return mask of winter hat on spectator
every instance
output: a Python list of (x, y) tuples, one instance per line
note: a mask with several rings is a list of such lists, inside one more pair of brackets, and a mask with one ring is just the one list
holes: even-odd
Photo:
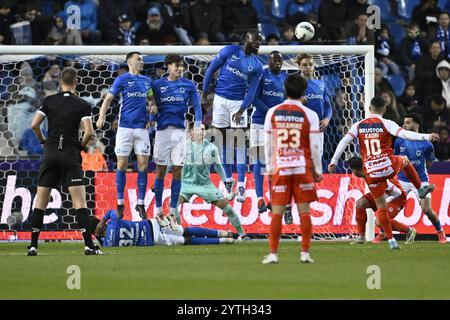
[(131, 19), (127, 14), (123, 14), (118, 17), (118, 22), (121, 23), (131, 21)]
[(149, 9), (147, 13), (149, 15), (161, 15), (160, 13), (160, 9), (158, 7), (154, 6), (150, 8)]

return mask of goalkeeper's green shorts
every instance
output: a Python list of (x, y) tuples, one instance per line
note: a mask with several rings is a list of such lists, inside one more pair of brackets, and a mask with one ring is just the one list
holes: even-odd
[(180, 192), (180, 196), (184, 198), (188, 201), (192, 198), (192, 196), (196, 195), (200, 197), (207, 203), (211, 203), (219, 200), (224, 199), (223, 194), (219, 191), (215, 185), (211, 183), (209, 184), (198, 186), (200, 185), (195, 185), (183, 183)]

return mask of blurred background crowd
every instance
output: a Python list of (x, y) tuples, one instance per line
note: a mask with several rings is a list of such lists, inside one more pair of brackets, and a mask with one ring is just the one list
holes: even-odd
[[(350, 45), (374, 45), (376, 60), (375, 76), (376, 92), (384, 98), (388, 107), (386, 117), (402, 125), (404, 116), (412, 111), (423, 116), (422, 132), (439, 132), (441, 139), (435, 146), (437, 159), (445, 161), (450, 159), (449, 117), (450, 99), (450, 15), (450, 1), (444, 0), (200, 0), (193, 1), (181, 0), (150, 1), (146, 0), (26, 0), (22, 1), (0, 0), (0, 44), (9, 45), (198, 45), (240, 43), (243, 29), (260, 29), (266, 45), (325, 45), (329, 44)], [(47, 56), (44, 61), (22, 62), (16, 65), (0, 64), (0, 89), (1, 111), (0, 132), (2, 136), (0, 150), (12, 149), (1, 153), (25, 151), (28, 156), (43, 152), (28, 126), (43, 97), (57, 92), (60, 72), (65, 65), (72, 65), (88, 73), (79, 92), (90, 92), (89, 86), (95, 86), (95, 94), (86, 95), (97, 108), (110, 83), (101, 79), (113, 79), (126, 69), (119, 67), (111, 69), (93, 64), (78, 66), (69, 59), (60, 60)], [(108, 163), (114, 159), (113, 142), (117, 125), (113, 109), (109, 130), (91, 144), (90, 162), (99, 163), (92, 153), (104, 154)], [(345, 113), (345, 106), (352, 97), (343, 90), (332, 92), (335, 121), (329, 125), (340, 127), (339, 116), (351, 120), (351, 115)], [(297, 41), (294, 34), (294, 27), (303, 20), (314, 24), (316, 32), (313, 41), (304, 44)], [(381, 8), (381, 28), (373, 30), (367, 26), (371, 19), (366, 10), (373, 4)], [(69, 29), (68, 13), (74, 4), (81, 9), (80, 29)], [(201, 83), (203, 77), (195, 78), (205, 69), (194, 64), (189, 71), (196, 83)], [(150, 76), (157, 77), (164, 73), (163, 66), (157, 61), (152, 66)], [(98, 170), (107, 170), (108, 165), (101, 161)], [(210, 111), (206, 109), (204, 121), (208, 124)]]

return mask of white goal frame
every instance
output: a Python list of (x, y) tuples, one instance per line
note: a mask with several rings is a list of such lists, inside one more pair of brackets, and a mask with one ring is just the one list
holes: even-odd
[[(0, 55), (22, 56), (39, 55), (125, 55), (129, 52), (134, 51), (138, 51), (145, 55), (162, 55), (170, 53), (176, 53), (182, 55), (215, 55), (225, 46), (221, 45), (199, 46), (90, 46), (49, 46), (40, 45), (36, 46), (0, 46)], [(301, 53), (318, 54), (364, 55), (364, 73), (365, 83), (364, 87), (365, 103), (365, 114), (369, 113), (370, 100), (374, 97), (375, 86), (374, 75), (374, 47), (367, 45), (344, 46), (342, 45), (313, 45), (301, 46), (297, 45), (279, 46), (268, 46), (264, 45), (259, 48), (258, 54), (268, 54), (272, 51), (276, 50), (283, 54), (297, 54)], [(368, 216), (366, 228), (366, 237), (367, 241), (373, 240), (375, 227), (374, 220), (374, 214), (372, 210), (368, 210)]]

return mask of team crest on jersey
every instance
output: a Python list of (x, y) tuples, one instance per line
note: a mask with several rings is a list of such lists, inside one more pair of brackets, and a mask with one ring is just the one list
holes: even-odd
[(253, 67), (251, 66), (248, 67), (248, 72), (251, 72), (253, 69)]
[(407, 147), (400, 146), (400, 151), (401, 153), (405, 152), (406, 148)]
[(183, 93), (181, 94), (185, 93), (185, 88), (183, 87), (180, 88), (180, 93)]
[(416, 150), (416, 155), (417, 157), (421, 157), (422, 155), (422, 151), (420, 150)]

